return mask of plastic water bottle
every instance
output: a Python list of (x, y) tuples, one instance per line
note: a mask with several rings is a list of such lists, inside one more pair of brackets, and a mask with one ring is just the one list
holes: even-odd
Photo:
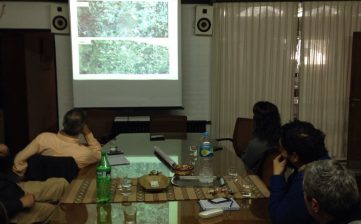
[(201, 146), (199, 147), (200, 163), (199, 181), (203, 184), (209, 184), (213, 183), (213, 172), (212, 163), (213, 151), (213, 147), (209, 140), (208, 133), (209, 132), (204, 132), (202, 137), (201, 140)]
[(108, 161), (107, 156), (105, 151), (102, 151), (101, 158), (96, 168), (96, 182), (97, 186), (96, 197), (97, 203), (106, 203), (110, 202), (111, 198), (111, 167)]

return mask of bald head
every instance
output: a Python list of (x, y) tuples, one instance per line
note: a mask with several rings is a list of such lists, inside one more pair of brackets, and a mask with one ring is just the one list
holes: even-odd
[(85, 124), (86, 114), (86, 112), (82, 109), (78, 108), (74, 108), (66, 113), (64, 116), (63, 123), (63, 130), (65, 134), (72, 136), (78, 136), (81, 132)]

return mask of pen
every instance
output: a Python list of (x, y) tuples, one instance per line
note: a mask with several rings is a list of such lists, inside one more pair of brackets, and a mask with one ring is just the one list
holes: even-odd
[(233, 199), (231, 199), (231, 202), (229, 206), (231, 208), (233, 204)]

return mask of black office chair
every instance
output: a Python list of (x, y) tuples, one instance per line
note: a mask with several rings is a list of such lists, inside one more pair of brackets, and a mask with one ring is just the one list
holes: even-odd
[(8, 218), (6, 209), (2, 202), (0, 202), (0, 223), (8, 224), (9, 223), (9, 219)]
[(45, 156), (37, 154), (32, 156), (28, 159), (28, 166), (25, 174), (26, 180), (33, 180), (44, 181), (49, 178), (54, 177), (62, 177), (66, 179), (70, 183), (73, 179), (77, 177), (79, 169), (73, 157), (65, 157)]
[(114, 119), (116, 116), (116, 111), (109, 109), (96, 108), (92, 108), (87, 110), (87, 118), (86, 122), (88, 125), (94, 136), (100, 143), (101, 144), (105, 144), (116, 136), (114, 134), (113, 131), (113, 127)]
[(274, 158), (278, 156), (280, 153), (278, 148), (276, 147), (274, 147), (264, 152), (260, 162), (260, 164), (256, 173), (268, 188), (269, 188), (269, 185), (271, 177), (273, 174), (273, 162)]
[(247, 118), (237, 118), (233, 134), (233, 138), (221, 138), (215, 139), (219, 142), (220, 141), (231, 141), (233, 145), (234, 149), (236, 153), (241, 158), (249, 142), (252, 138), (253, 132), (253, 119)]

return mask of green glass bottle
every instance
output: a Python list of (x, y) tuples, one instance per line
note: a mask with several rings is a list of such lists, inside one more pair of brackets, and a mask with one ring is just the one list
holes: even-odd
[(102, 151), (101, 159), (100, 160), (96, 168), (96, 180), (97, 186), (96, 197), (97, 203), (106, 203), (110, 202), (111, 198), (111, 167), (107, 158), (106, 152)]
[(107, 203), (103, 204), (97, 204), (97, 224), (111, 224), (112, 222), (112, 216), (111, 212), (112, 212), (111, 204), (110, 203)]

